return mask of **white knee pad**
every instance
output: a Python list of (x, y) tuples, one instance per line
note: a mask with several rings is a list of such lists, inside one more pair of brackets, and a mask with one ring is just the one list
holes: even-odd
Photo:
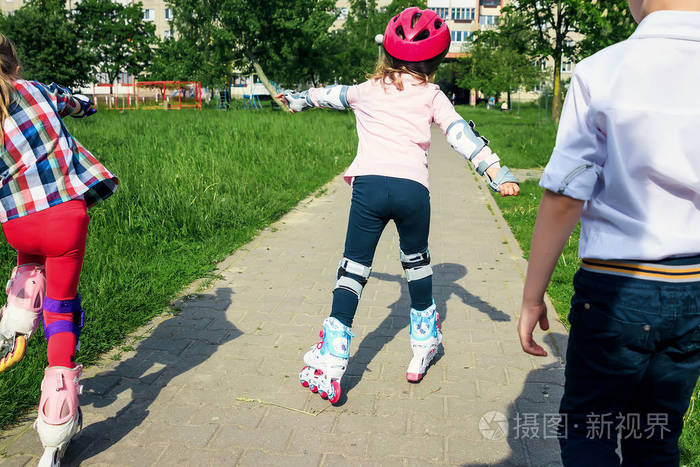
[[(368, 267), (344, 257), (341, 260), (338, 267), (336, 278), (335, 289), (342, 289), (347, 290), (357, 295), (359, 301), (361, 297), (362, 291), (371, 273), (371, 267)], [(354, 276), (359, 276), (359, 279), (348, 275), (351, 274)]]
[(406, 254), (402, 251), (400, 251), (400, 260), (405, 271), (406, 277), (408, 282), (419, 280), (431, 276), (433, 272), (430, 263), (430, 254), (428, 249), (427, 251), (413, 254)]

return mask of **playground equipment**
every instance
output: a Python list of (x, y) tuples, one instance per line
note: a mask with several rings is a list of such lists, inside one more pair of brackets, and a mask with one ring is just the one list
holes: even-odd
[(136, 81), (130, 84), (101, 84), (93, 85), (93, 102), (98, 106), (104, 105), (110, 108), (121, 110), (148, 109), (163, 109), (180, 110), (189, 108), (201, 110), (202, 106), (202, 91), (200, 82), (188, 81)]
[[(262, 108), (260, 96), (270, 96), (270, 93), (260, 80), (256, 78), (257, 74), (237, 77), (231, 87), (231, 96), (235, 98), (242, 99), (242, 108), (246, 110), (258, 110)], [(282, 89), (277, 83), (269, 82), (277, 93), (281, 93)]]

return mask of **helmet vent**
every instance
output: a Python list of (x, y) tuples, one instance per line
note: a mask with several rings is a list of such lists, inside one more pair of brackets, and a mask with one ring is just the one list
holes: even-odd
[(396, 33), (400, 38), (405, 40), (406, 39), (404, 31), (402, 26), (401, 25), (396, 28)]
[(415, 13), (412, 18), (411, 27), (415, 27), (415, 26), (422, 15), (421, 13)]
[(422, 30), (421, 32), (416, 35), (413, 39), (413, 42), (415, 42), (427, 39), (428, 37), (429, 39), (430, 34), (428, 30)]
[(438, 19), (436, 19), (434, 23), (434, 27), (435, 29), (439, 29), (442, 25), (442, 22)]

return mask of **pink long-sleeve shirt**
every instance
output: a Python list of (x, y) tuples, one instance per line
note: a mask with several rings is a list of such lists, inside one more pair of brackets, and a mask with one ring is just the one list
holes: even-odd
[[(448, 98), (436, 84), (422, 84), (410, 74), (402, 74), (404, 88), (401, 92), (393, 84), (388, 84), (384, 88), (378, 80), (370, 80), (360, 84), (348, 87), (346, 98), (349, 106), (355, 112), (358, 137), (359, 141), (356, 157), (344, 175), (346, 181), (351, 184), (354, 177), (365, 175), (380, 175), (413, 180), (429, 188), (428, 159), (431, 137), (430, 126), (434, 121), (445, 135), (450, 124), (463, 118), (455, 110)], [(320, 89), (309, 89), (309, 95), (315, 103)]]

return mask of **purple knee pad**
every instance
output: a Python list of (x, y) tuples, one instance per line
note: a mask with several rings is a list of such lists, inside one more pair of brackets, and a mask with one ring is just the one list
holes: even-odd
[[(78, 340), (82, 329), (84, 325), (85, 313), (81, 306), (81, 297), (79, 293), (74, 299), (68, 300), (55, 300), (47, 296), (44, 300), (43, 305), (43, 310), (52, 313), (72, 314), (72, 321), (64, 320), (56, 321), (47, 326), (44, 322), (44, 333), (47, 341), (55, 334), (63, 332), (72, 332)], [(76, 312), (80, 312), (80, 323), (75, 325), (74, 318)]]

